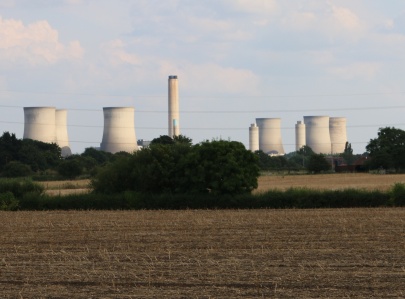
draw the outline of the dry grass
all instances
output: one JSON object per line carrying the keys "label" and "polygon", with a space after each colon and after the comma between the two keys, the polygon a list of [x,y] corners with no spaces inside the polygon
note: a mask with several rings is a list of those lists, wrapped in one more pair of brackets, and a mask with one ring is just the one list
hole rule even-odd
{"label": "dry grass", "polygon": [[395,183],[405,183],[405,174],[391,174],[393,175],[386,174],[382,175],[378,174],[360,173],[343,173],[341,174],[330,174],[308,175],[297,175],[283,176],[279,175],[267,176],[263,176],[259,177],[259,188],[254,192],[261,192],[273,189],[284,190],[293,187],[304,187],[314,189],[338,189],[355,188],[371,190],[377,189],[380,190],[387,190],[392,187]]}
{"label": "dry grass", "polygon": [[78,194],[90,192],[89,185],[91,180],[87,179],[82,179],[84,180],[73,180],[55,181],[51,181],[37,182],[42,185],[43,185],[45,189],[45,193],[49,195],[61,195]]}
{"label": "dry grass", "polygon": [[340,298],[346,297],[367,298],[405,297],[405,209],[346,209],[342,210],[268,210],[246,211],[139,211],[105,212],[101,211],[61,212],[0,212],[0,224],[2,231],[0,238],[0,298],[257,298],[292,298],[317,297]]}
{"label": "dry grass", "polygon": [[[258,181],[259,185],[258,189],[254,191],[255,193],[262,192],[272,189],[284,190],[293,187],[302,187],[318,189],[340,189],[351,188],[387,190],[392,187],[395,183],[405,183],[405,174],[387,175],[372,174],[364,173],[348,173],[346,174],[332,174],[310,175],[291,175],[287,176],[275,175],[264,175],[260,177]],[[47,194],[52,195],[64,195],[90,192],[89,186],[90,180],[86,179],[87,180],[57,181],[38,182],[44,186]]]}

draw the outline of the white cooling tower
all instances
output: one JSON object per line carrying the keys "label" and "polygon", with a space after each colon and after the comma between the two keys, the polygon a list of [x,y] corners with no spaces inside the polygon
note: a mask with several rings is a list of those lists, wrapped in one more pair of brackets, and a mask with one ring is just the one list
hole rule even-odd
{"label": "white cooling tower", "polygon": [[334,153],[343,153],[345,148],[345,145],[347,141],[346,119],[347,118],[341,117],[331,117],[329,121],[329,127],[331,142],[331,152]]}
{"label": "white cooling tower", "polygon": [[134,108],[130,107],[103,107],[104,119],[104,128],[102,141],[99,148],[103,151],[114,153],[122,151],[128,152],[132,152],[138,149],[137,145],[137,141],[135,132],[134,117]]}
{"label": "white cooling tower", "polygon": [[24,107],[24,130],[23,139],[30,139],[44,142],[48,143],[52,143],[56,142],[55,117],[55,107]]}
{"label": "white cooling tower", "polygon": [[68,133],[67,126],[67,110],[61,109],[57,109],[56,112],[55,116],[56,136],[56,142],[61,149],[61,154],[63,158],[72,154],[69,143]]}
{"label": "white cooling tower", "polygon": [[304,116],[304,122],[306,130],[305,129],[306,135],[306,145],[308,146],[316,153],[331,154],[331,140],[329,130],[329,116]]}
{"label": "white cooling tower", "polygon": [[177,76],[169,76],[168,81],[168,136],[172,137],[180,135],[179,118],[179,106],[178,85],[178,81]]}
{"label": "white cooling tower", "polygon": [[259,150],[259,129],[257,125],[255,124],[251,124],[251,125],[249,128],[249,147],[250,151],[254,152]]}
{"label": "white cooling tower", "polygon": [[302,147],[306,145],[305,128],[305,124],[301,121],[297,121],[297,123],[295,126],[295,135],[296,147],[296,151],[299,151]]}
{"label": "white cooling tower", "polygon": [[268,154],[279,155],[283,155],[285,154],[282,142],[281,133],[281,118],[256,118],[256,123],[259,129],[259,149],[263,151],[264,153]]}

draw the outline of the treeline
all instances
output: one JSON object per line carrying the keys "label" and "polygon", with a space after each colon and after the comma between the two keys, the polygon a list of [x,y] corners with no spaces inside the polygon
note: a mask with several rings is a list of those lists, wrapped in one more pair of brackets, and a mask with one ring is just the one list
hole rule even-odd
{"label": "treeline", "polygon": [[36,183],[28,180],[12,179],[0,179],[0,210],[135,210],[146,209],[150,210],[169,209],[175,210],[182,209],[250,209],[269,208],[273,209],[290,208],[304,209],[321,208],[383,207],[396,207],[405,206],[405,184],[397,183],[388,191],[348,189],[344,190],[317,190],[301,188],[294,188],[284,191],[273,190],[259,194],[220,195],[216,194],[149,194],[131,191],[111,194],[95,193],[61,196],[51,196],[43,194],[43,187]]}
{"label": "treeline", "polygon": [[33,177],[38,180],[75,178],[79,176],[93,177],[96,173],[98,168],[119,157],[128,153],[121,153],[113,154],[97,150],[93,148],[87,148],[81,155],[72,155],[66,158],[62,158],[60,148],[57,144],[51,143],[46,143],[29,139],[17,139],[15,135],[5,131],[0,138],[0,176],[9,178],[16,177]]}

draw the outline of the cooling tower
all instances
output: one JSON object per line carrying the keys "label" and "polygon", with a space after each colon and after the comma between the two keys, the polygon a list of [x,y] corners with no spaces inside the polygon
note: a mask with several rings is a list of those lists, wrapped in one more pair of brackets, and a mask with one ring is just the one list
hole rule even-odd
{"label": "cooling tower", "polygon": [[134,108],[130,107],[103,107],[104,119],[104,128],[102,141],[99,148],[103,151],[114,153],[122,151],[128,152],[132,152],[138,149],[137,145],[137,141],[135,132],[134,117]]}
{"label": "cooling tower", "polygon": [[178,81],[177,76],[169,76],[168,81],[168,132],[168,136],[172,137],[180,135],[179,118],[179,108],[178,85]]}
{"label": "cooling tower", "polygon": [[254,152],[259,150],[259,129],[257,125],[255,124],[251,124],[251,125],[249,128],[249,147],[250,151]]}
{"label": "cooling tower", "polygon": [[280,155],[284,155],[284,150],[282,142],[281,133],[281,118],[257,118],[256,123],[259,129],[259,149],[263,151],[263,152],[267,154]]}
{"label": "cooling tower", "polygon": [[302,147],[306,145],[305,129],[305,125],[302,121],[298,121],[296,125],[295,126],[295,135],[296,147],[296,151],[299,151]]}
{"label": "cooling tower", "polygon": [[56,142],[55,117],[55,107],[24,107],[24,130],[23,139],[30,139],[44,142],[48,143],[52,143]]}
{"label": "cooling tower", "polygon": [[334,153],[343,153],[345,148],[345,145],[347,141],[346,119],[347,118],[341,117],[331,117],[329,121],[329,127],[331,142],[331,152]]}
{"label": "cooling tower", "polygon": [[56,142],[61,149],[61,153],[62,157],[66,157],[72,154],[69,144],[68,132],[67,127],[67,110],[61,109],[57,109],[55,115],[56,137]]}
{"label": "cooling tower", "polygon": [[306,145],[310,147],[315,153],[320,153],[327,154],[331,153],[331,140],[329,130],[329,116],[304,116],[304,122],[306,130],[305,129],[306,139]]}

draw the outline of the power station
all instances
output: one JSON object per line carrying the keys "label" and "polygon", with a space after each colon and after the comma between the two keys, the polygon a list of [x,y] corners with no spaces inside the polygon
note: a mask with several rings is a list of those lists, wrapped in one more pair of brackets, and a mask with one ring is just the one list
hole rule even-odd
{"label": "power station", "polygon": [[[298,121],[295,125],[295,150],[297,151],[304,146],[310,147],[315,153],[334,154],[343,152],[347,141],[346,118],[342,117],[316,116],[304,116],[302,121]],[[69,143],[67,119],[67,110],[53,107],[24,107],[24,139],[31,139],[49,143],[55,143],[59,145],[62,151],[62,156],[66,157],[72,154]],[[135,109],[131,107],[103,107],[104,122],[102,140],[100,144],[100,150],[113,153],[124,151],[129,153],[139,150],[135,130]],[[282,139],[280,118],[256,118],[254,123],[249,127],[249,150],[253,152],[260,150],[269,155],[285,155]],[[176,75],[169,75],[168,80],[168,136],[173,137],[180,135],[179,113],[179,102],[178,79]]]}
{"label": "power station", "polygon": [[73,154],[70,148],[68,135],[67,122],[67,110],[63,109],[57,109],[55,113],[55,120],[56,138],[56,142],[59,146],[61,149],[61,153],[62,157],[65,157]]}
{"label": "power station", "polygon": [[[346,118],[342,117],[316,116],[304,116],[304,121],[298,121],[295,125],[295,150],[297,151],[304,146],[310,147],[315,153],[330,154],[343,153],[347,142],[346,123]],[[281,118],[256,118],[256,122],[249,127],[249,149],[254,152],[260,150],[269,155],[285,155],[281,135]]]}
{"label": "power station", "polygon": [[306,145],[306,128],[305,124],[301,121],[298,121],[296,125],[295,126],[295,136],[296,148],[295,146],[296,151],[299,151],[302,147]]}
{"label": "power station", "polygon": [[305,131],[306,139],[306,146],[308,146],[316,153],[322,153],[327,154],[331,153],[331,142],[329,128],[329,116],[304,116]]}
{"label": "power station", "polygon": [[343,153],[345,149],[345,147],[347,140],[346,119],[347,118],[341,117],[331,117],[329,120],[330,133],[331,143],[331,152],[332,154],[337,153]]}
{"label": "power station", "polygon": [[104,125],[102,141],[100,145],[100,149],[107,152],[114,153],[122,151],[132,153],[138,149],[136,136],[135,132],[134,117],[134,108],[130,107],[103,107],[104,121]]}
{"label": "power station", "polygon": [[260,150],[267,154],[272,155],[285,155],[281,134],[281,118],[256,118],[256,122],[258,129],[258,133],[256,138],[254,129],[250,131],[250,136],[251,144],[255,144],[258,142]]}
{"label": "power station", "polygon": [[67,127],[67,110],[58,110],[54,107],[24,107],[24,130],[23,139],[30,139],[48,143],[56,143],[62,150],[61,154],[64,157],[68,156],[72,154],[70,148]]}

